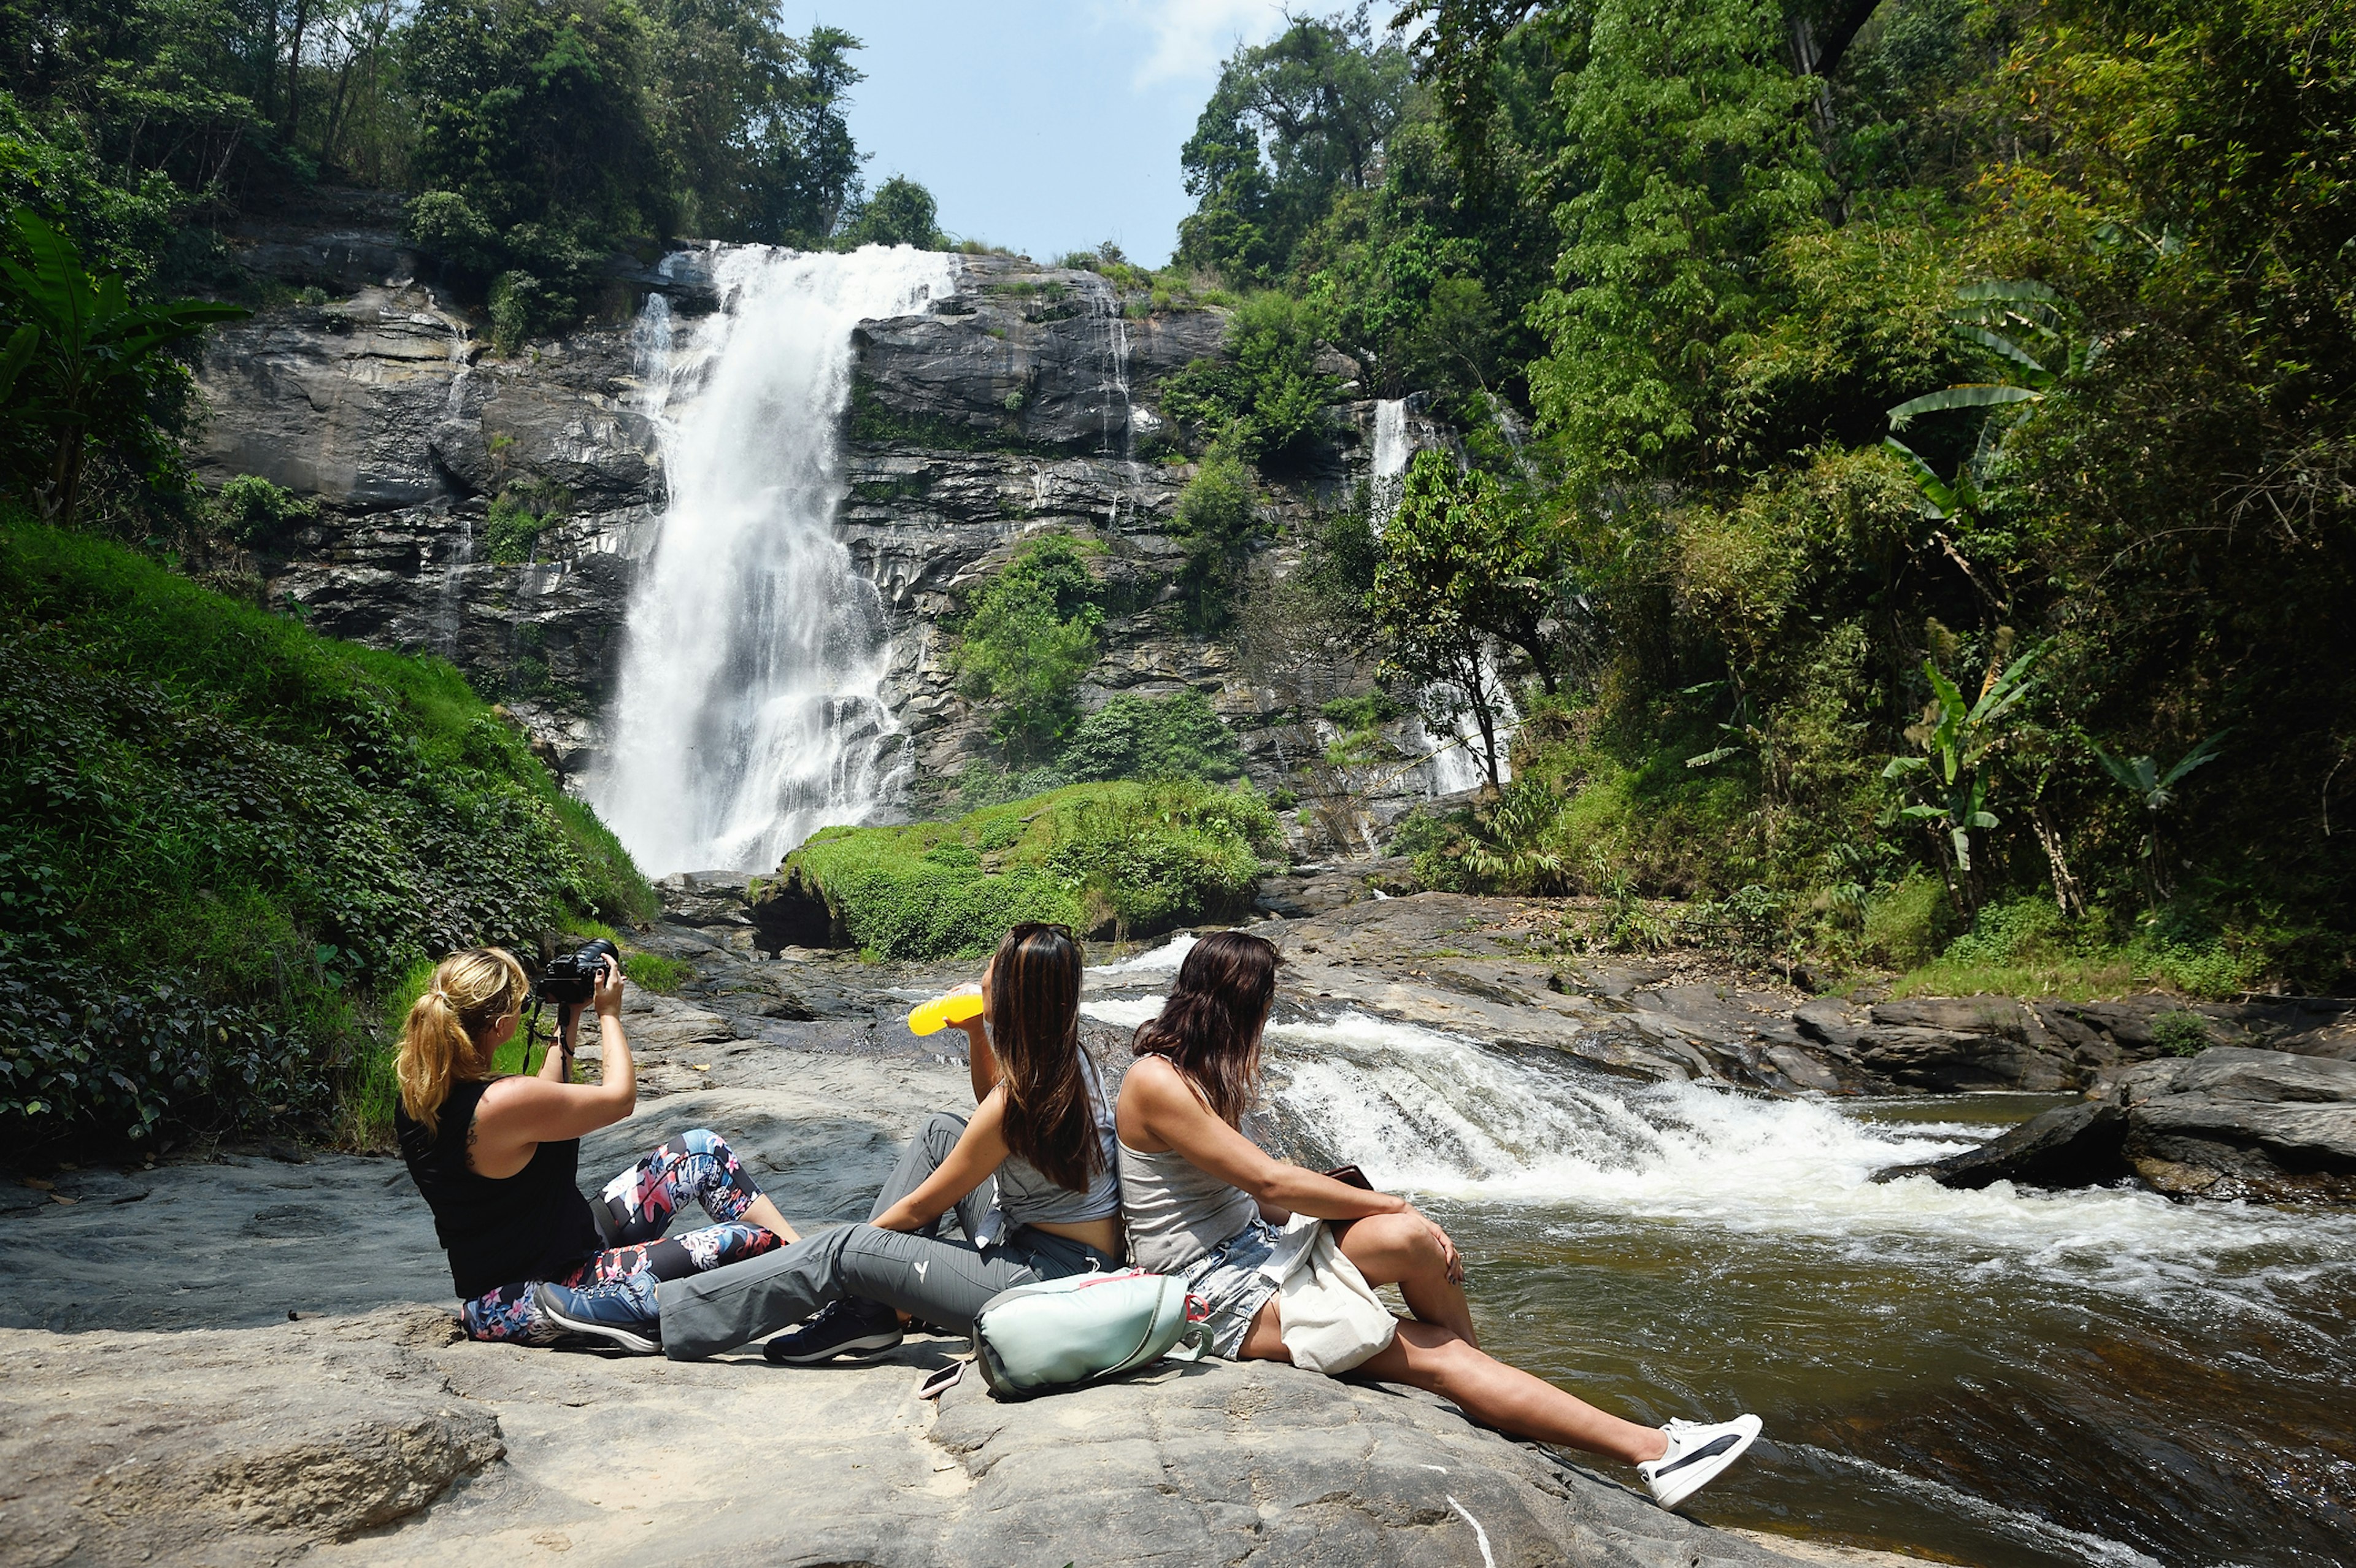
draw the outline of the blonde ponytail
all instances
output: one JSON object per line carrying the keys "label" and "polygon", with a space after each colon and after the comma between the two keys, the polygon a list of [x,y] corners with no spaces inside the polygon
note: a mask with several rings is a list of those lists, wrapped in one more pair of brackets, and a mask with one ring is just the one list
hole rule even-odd
{"label": "blonde ponytail", "polygon": [[519,962],[502,948],[482,948],[453,955],[437,965],[431,984],[409,1010],[395,1068],[402,1108],[432,1136],[438,1135],[438,1115],[454,1080],[473,1075],[477,1040],[521,1003],[530,985]]}

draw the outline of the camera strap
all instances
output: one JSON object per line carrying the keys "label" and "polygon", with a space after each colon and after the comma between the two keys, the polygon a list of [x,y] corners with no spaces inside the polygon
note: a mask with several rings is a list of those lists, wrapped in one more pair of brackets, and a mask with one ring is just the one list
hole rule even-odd
{"label": "camera strap", "polygon": [[[532,1075],[531,1050],[537,1036],[542,1003],[536,992],[532,995],[532,1006],[525,1022],[525,1040],[522,1062],[523,1075]],[[542,1051],[542,1066],[545,1061],[545,1050]]]}

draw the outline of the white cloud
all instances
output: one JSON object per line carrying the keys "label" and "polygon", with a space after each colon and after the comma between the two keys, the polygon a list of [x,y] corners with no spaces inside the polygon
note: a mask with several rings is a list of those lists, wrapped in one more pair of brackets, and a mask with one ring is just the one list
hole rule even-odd
{"label": "white cloud", "polygon": [[1146,52],[1133,74],[1133,84],[1141,87],[1170,80],[1208,80],[1238,43],[1258,44],[1275,37],[1287,24],[1280,0],[1098,0],[1098,16],[1146,34]]}

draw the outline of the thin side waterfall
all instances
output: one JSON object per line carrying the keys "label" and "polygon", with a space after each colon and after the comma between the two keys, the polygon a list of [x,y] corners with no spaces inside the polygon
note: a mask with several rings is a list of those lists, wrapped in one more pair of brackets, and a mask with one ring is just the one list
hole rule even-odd
{"label": "thin side waterfall", "polygon": [[[1405,400],[1381,400],[1376,405],[1370,492],[1371,523],[1378,537],[1397,512],[1403,496],[1405,471],[1415,451],[1408,428]],[[1435,731],[1419,719],[1410,740],[1430,754],[1422,768],[1427,794],[1435,798],[1479,787],[1487,777],[1479,752],[1478,728],[1469,715],[1460,715],[1452,729]],[[1520,718],[1502,680],[1497,679],[1493,661],[1484,660],[1484,676],[1498,702],[1497,731],[1500,780],[1511,776],[1503,752]],[[1450,687],[1437,689],[1461,704],[1463,696]]]}
{"label": "thin side waterfall", "polygon": [[911,314],[954,287],[955,259],[902,247],[810,255],[749,246],[717,250],[712,269],[722,309],[695,324],[676,324],[659,295],[650,299],[637,335],[661,437],[669,496],[650,558],[632,595],[618,690],[608,720],[608,757],[587,794],[635,857],[649,871],[769,869],[819,827],[863,820],[886,795],[904,745],[882,691],[887,652],[882,601],[833,532],[841,495],[841,429],[852,382],[851,332],[859,322]]}
{"label": "thin side waterfall", "polygon": [[[1100,291],[1089,293],[1091,313],[1106,323],[1106,349],[1109,376],[1099,387],[1100,452],[1109,456],[1117,451],[1123,462],[1126,475],[1124,491],[1115,496],[1107,521],[1108,528],[1118,526],[1123,501],[1133,497],[1142,480],[1135,455],[1136,435],[1141,411],[1133,403],[1129,371],[1130,347],[1124,304],[1114,286],[1099,277]],[[1116,441],[1114,399],[1119,402],[1118,429]]]}
{"label": "thin side waterfall", "polygon": [[1398,509],[1403,492],[1405,470],[1412,454],[1406,421],[1404,400],[1382,400],[1376,405],[1371,484],[1372,521],[1378,535]]}

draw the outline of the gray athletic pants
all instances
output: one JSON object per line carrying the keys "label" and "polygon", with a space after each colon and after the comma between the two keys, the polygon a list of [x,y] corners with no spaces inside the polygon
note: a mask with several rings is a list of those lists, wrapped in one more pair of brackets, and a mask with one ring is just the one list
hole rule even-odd
{"label": "gray athletic pants", "polygon": [[[829,1303],[847,1296],[871,1299],[954,1332],[969,1332],[974,1317],[991,1296],[1013,1285],[1112,1267],[1113,1262],[1085,1244],[1022,1225],[986,1250],[971,1243],[991,1204],[993,1184],[986,1181],[922,1232],[902,1233],[862,1223],[841,1226],[747,1261],[660,1285],[660,1328],[666,1356],[686,1361],[722,1353],[802,1321]],[[967,1120],[946,1112],[928,1118],[873,1202],[870,1219],[879,1216],[925,1180],[955,1147]],[[941,1234],[953,1220],[964,1235],[953,1239]]]}

